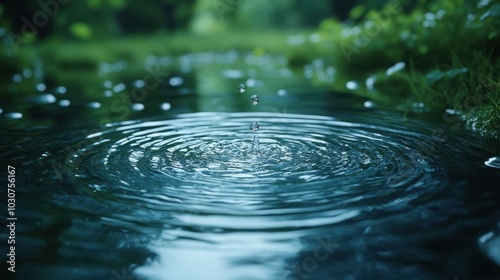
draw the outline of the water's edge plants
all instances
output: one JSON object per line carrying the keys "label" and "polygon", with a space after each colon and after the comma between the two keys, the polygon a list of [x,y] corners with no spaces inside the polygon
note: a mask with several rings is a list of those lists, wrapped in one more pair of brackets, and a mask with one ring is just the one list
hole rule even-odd
{"label": "water's edge plants", "polygon": [[455,118],[468,127],[484,136],[500,138],[500,37],[498,33],[500,25],[500,4],[485,0],[420,1],[413,3],[391,0],[384,9],[377,11],[365,11],[362,6],[354,8],[351,13],[351,23],[341,23],[333,19],[324,20],[319,29],[323,44],[317,46],[325,52],[336,72],[340,72],[351,80],[329,84],[336,90],[349,90],[380,102],[395,104],[406,113],[435,112],[444,114],[443,119]]}

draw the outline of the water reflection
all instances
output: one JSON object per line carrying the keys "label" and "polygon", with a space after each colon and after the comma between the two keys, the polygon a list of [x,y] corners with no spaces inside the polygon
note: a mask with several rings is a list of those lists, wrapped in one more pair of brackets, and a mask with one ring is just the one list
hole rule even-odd
{"label": "water reflection", "polygon": [[[102,76],[94,95],[86,97],[69,85],[50,85],[34,98],[46,98],[27,107],[4,106],[2,129],[8,133],[2,140],[2,147],[22,147],[22,151],[2,148],[1,157],[10,159],[21,171],[20,215],[27,221],[19,230],[21,263],[29,268],[22,276],[55,276],[107,279],[132,276],[147,279],[329,279],[404,279],[485,278],[493,270],[495,235],[486,235],[498,221],[498,194],[495,190],[497,177],[490,167],[494,148],[460,130],[450,130],[438,123],[404,119],[365,99],[310,87],[301,72],[292,72],[281,57],[260,57],[229,52],[221,54],[194,54],[173,58],[151,56],[144,63],[167,75],[141,101],[133,99],[134,89],[145,89],[152,85],[139,77],[121,78],[121,63],[102,65]],[[334,79],[333,71],[317,61],[303,71],[320,71],[325,79]],[[254,107],[248,99],[255,91],[265,101]],[[239,94],[242,83],[250,94]],[[439,137],[435,132],[444,130],[448,138]],[[257,131],[250,131],[249,124],[256,128],[263,126]]]}
{"label": "water reflection", "polygon": [[[72,176],[65,179],[72,185],[92,191],[92,198],[71,208],[87,205],[102,201],[105,211],[94,212],[103,223],[128,232],[140,228],[144,235],[141,247],[153,253],[148,263],[130,271],[135,275],[149,279],[166,279],[204,276],[210,279],[326,279],[333,274],[343,279],[400,279],[404,276],[414,280],[424,274],[432,278],[441,277],[427,267],[424,263],[438,263],[441,258],[438,251],[425,247],[425,243],[438,238],[446,238],[455,231],[443,225],[461,213],[460,207],[464,186],[448,175],[450,165],[444,162],[476,158],[473,151],[463,150],[457,154],[458,143],[444,143],[428,134],[431,127],[426,122],[394,123],[394,117],[389,115],[352,116],[338,114],[336,118],[322,116],[261,113],[196,113],[172,116],[170,120],[146,121],[117,123],[101,133],[88,135],[90,146],[78,150],[65,166]],[[244,124],[253,121],[266,122],[266,132],[260,135],[260,156],[252,157],[252,134],[245,129]],[[425,154],[433,145],[441,146],[431,155]],[[380,126],[373,122],[393,123],[389,126]],[[127,236],[121,246],[130,247]],[[62,208],[66,203],[59,199]]]}

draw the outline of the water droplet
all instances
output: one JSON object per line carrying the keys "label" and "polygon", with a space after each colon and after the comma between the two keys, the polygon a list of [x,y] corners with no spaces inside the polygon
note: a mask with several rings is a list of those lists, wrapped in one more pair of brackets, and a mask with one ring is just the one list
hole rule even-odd
{"label": "water droplet", "polygon": [[485,165],[489,167],[495,168],[499,168],[500,170],[500,157],[491,157],[493,158],[489,158],[486,162],[485,160]]}
{"label": "water droplet", "polygon": [[134,103],[132,106],[132,110],[137,111],[141,111],[146,107],[141,103]]}
{"label": "water droplet", "polygon": [[88,108],[89,107],[93,109],[97,109],[101,107],[101,104],[98,102],[91,102],[88,104]]}
{"label": "water droplet", "polygon": [[145,82],[142,80],[138,80],[134,81],[134,87],[139,88],[141,88],[145,86]]}
{"label": "water droplet", "polygon": [[50,94],[45,94],[41,96],[40,101],[46,103],[53,103],[57,101],[57,100],[54,95]]}
{"label": "water droplet", "polygon": [[244,75],[243,71],[234,69],[226,69],[221,73],[226,77],[232,79],[241,79]]}
{"label": "water droplet", "polygon": [[64,107],[68,107],[70,105],[70,101],[65,99],[59,101],[59,106]]}
{"label": "water droplet", "polygon": [[7,119],[21,119],[23,117],[22,113],[16,112],[10,112],[12,113],[7,113],[3,116]]}
{"label": "water droplet", "polygon": [[255,135],[253,139],[252,146],[252,150],[251,148],[252,153],[259,153],[260,155],[260,144],[259,139],[257,135]]}
{"label": "water droplet", "polygon": [[402,70],[404,70],[405,66],[406,66],[405,62],[399,62],[394,65],[386,70],[386,75],[389,76],[393,75],[393,74]]}
{"label": "water droplet", "polygon": [[457,110],[450,109],[446,109],[445,112],[450,115],[456,115],[458,116],[462,114],[461,111]]}
{"label": "water droplet", "polygon": [[45,91],[46,89],[46,85],[42,83],[38,83],[36,87],[38,91]]}
{"label": "water droplet", "polygon": [[118,84],[113,87],[113,91],[117,93],[118,93],[126,89],[126,87],[123,83],[119,83],[121,84]]}
{"label": "water droplet", "polygon": [[166,102],[161,104],[161,108],[163,111],[167,111],[171,109],[171,104]]}
{"label": "water droplet", "polygon": [[372,76],[372,77],[367,78],[366,83],[365,81],[366,85],[366,86],[369,90],[373,90],[374,89],[374,85],[376,81],[376,78]]}
{"label": "water droplet", "polygon": [[62,86],[60,86],[55,89],[56,93],[63,94],[65,94],[67,91],[66,87]]}
{"label": "water droplet", "polygon": [[18,74],[14,74],[12,78],[14,82],[19,83],[23,80],[23,79],[22,75]]}
{"label": "water droplet", "polygon": [[239,91],[240,93],[244,93],[246,91],[246,87],[245,84],[240,84],[239,87]]}
{"label": "water droplet", "polygon": [[23,72],[23,76],[27,78],[30,78],[32,75],[32,71],[29,69],[24,69]]}
{"label": "water droplet", "polygon": [[364,103],[364,107],[367,108],[373,108],[375,107],[375,103],[371,101],[365,101]]}
{"label": "water droplet", "polygon": [[357,83],[353,81],[350,81],[346,83],[346,87],[351,90],[355,90],[359,88],[358,84]]}
{"label": "water droplet", "polygon": [[249,87],[255,87],[257,83],[255,79],[248,79],[245,84]]}
{"label": "water droplet", "polygon": [[255,131],[259,130],[259,124],[256,122],[255,122],[250,125],[250,129],[253,131]]}
{"label": "water droplet", "polygon": [[169,84],[174,87],[180,86],[182,85],[184,81],[183,82],[183,78],[179,77],[172,77],[171,79],[170,77]]}
{"label": "water droplet", "polygon": [[278,96],[285,96],[287,93],[287,91],[283,89],[279,89],[277,92]]}
{"label": "water droplet", "polygon": [[57,100],[54,95],[50,94],[40,94],[42,95],[33,96],[27,99],[28,102],[36,104],[47,104],[56,102]]}
{"label": "water droplet", "polygon": [[259,97],[256,95],[252,95],[250,98],[250,100],[252,104],[253,105],[257,105],[259,102]]}

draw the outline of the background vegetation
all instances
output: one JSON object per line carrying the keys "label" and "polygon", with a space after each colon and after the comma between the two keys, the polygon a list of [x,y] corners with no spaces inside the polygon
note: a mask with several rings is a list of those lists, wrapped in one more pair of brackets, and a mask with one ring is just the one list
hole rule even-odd
{"label": "background vegetation", "polygon": [[[391,104],[406,113],[437,112],[490,136],[500,138],[500,67],[499,58],[500,2],[493,0],[471,0],[401,1],[359,0],[355,1],[247,0],[87,0],[83,1],[47,0],[43,1],[11,1],[0,4],[0,38],[3,43],[0,58],[0,83],[9,84],[13,76],[27,68],[36,70],[37,61],[44,61],[43,78],[46,83],[58,84],[65,80],[80,83],[83,88],[92,82],[101,64],[125,60],[130,73],[140,71],[145,58],[151,55],[163,56],[206,51],[226,51],[231,49],[258,54],[282,54],[286,56],[290,67],[300,68],[306,66],[314,69],[313,80],[319,85],[337,91],[347,91],[366,96],[380,104]],[[3,102],[9,100],[13,95],[28,92],[32,84],[25,87],[6,87],[0,96]]]}

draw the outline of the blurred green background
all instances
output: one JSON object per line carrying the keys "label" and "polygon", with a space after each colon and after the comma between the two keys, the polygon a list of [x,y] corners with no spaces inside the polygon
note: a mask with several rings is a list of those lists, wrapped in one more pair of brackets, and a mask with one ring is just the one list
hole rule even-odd
{"label": "blurred green background", "polygon": [[[426,113],[448,114],[459,118],[463,124],[487,136],[499,138],[500,122],[499,50],[500,2],[493,0],[425,0],[403,1],[359,0],[355,1],[247,0],[86,0],[82,1],[58,0],[12,1],[0,4],[0,25],[1,53],[0,82],[4,85],[0,97],[2,104],[13,102],[21,96],[29,95],[40,82],[47,87],[62,85],[90,96],[99,92],[103,79],[99,74],[103,67],[123,63],[125,69],[116,74],[123,78],[144,76],[144,61],[152,57],[176,57],[191,53],[236,51],[257,56],[274,55],[284,56],[290,69],[303,71],[314,86],[361,95],[381,104],[390,104],[405,113]],[[31,74],[25,78],[26,68]]]}

